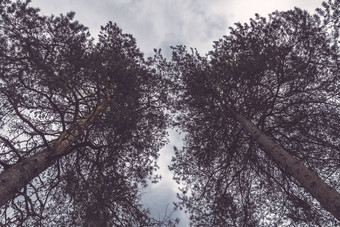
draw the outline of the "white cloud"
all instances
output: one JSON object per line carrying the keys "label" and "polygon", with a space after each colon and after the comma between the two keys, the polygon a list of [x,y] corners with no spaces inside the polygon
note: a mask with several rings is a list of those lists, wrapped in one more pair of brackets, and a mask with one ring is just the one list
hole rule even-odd
{"label": "white cloud", "polygon": [[221,7],[216,8],[217,11],[225,10],[229,15],[228,19],[229,17],[235,22],[239,21],[243,23],[248,22],[251,17],[255,17],[254,16],[256,12],[262,16],[266,16],[272,12],[278,10],[280,11],[294,9],[292,8],[297,7],[302,8],[314,13],[315,8],[319,7],[321,4],[321,0],[289,0],[283,1],[261,0],[252,1],[246,0],[231,0],[227,2],[229,3],[222,4]]}
{"label": "white cloud", "polygon": [[255,0],[251,1],[247,0],[178,0],[100,0],[96,1],[84,0],[61,0],[57,1],[49,0],[34,0],[32,4],[41,7],[44,13],[64,13],[72,10],[76,11],[76,18],[82,23],[89,27],[92,34],[97,35],[101,25],[105,25],[109,21],[116,22],[126,32],[134,35],[141,50],[149,56],[153,54],[153,48],[163,48],[167,54],[169,45],[184,44],[188,46],[197,48],[202,54],[208,52],[212,47],[213,41],[218,39],[227,33],[227,28],[237,21],[246,22],[256,13],[265,16],[269,13],[278,9],[283,10],[291,9],[295,6],[306,8],[312,11],[317,7],[320,6],[321,0]]}

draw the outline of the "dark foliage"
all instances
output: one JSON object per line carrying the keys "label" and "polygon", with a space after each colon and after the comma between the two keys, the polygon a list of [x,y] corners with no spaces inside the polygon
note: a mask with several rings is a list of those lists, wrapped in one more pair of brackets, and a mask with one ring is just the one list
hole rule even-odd
{"label": "dark foliage", "polygon": [[4,171],[24,159],[49,147],[58,136],[98,106],[105,97],[111,97],[106,109],[93,123],[68,151],[69,155],[62,157],[53,165],[18,192],[17,197],[10,201],[0,210],[1,224],[8,226],[148,226],[160,224],[148,217],[148,211],[141,206],[140,199],[141,190],[146,187],[148,179],[158,180],[152,174],[157,167],[156,162],[159,150],[165,142],[166,117],[163,110],[165,104],[164,83],[160,77],[150,66],[136,46],[135,40],[131,35],[125,34],[114,24],[108,23],[101,31],[98,42],[94,43],[90,37],[87,28],[75,21],[73,12],[64,15],[47,17],[39,15],[39,10],[29,6],[29,1],[12,3],[6,0],[0,2],[0,115],[1,119],[0,142],[0,171]]}
{"label": "dark foliage", "polygon": [[303,188],[266,154],[233,117],[229,110],[232,109],[241,113],[295,157],[316,173],[326,182],[339,191],[340,161],[340,83],[339,18],[340,12],[339,1],[330,1],[312,15],[298,8],[285,12],[275,12],[264,18],[257,15],[247,24],[236,24],[230,30],[230,34],[215,43],[214,50],[204,57],[199,55],[195,50],[188,52],[184,46],[173,47],[173,62],[159,61],[160,67],[167,71],[168,79],[172,80],[173,108],[178,117],[176,125],[180,125],[186,134],[183,150],[178,150],[170,168],[175,174],[175,179],[183,185],[178,207],[186,209],[191,215],[191,223],[195,226],[333,226],[340,224],[315,201]]}

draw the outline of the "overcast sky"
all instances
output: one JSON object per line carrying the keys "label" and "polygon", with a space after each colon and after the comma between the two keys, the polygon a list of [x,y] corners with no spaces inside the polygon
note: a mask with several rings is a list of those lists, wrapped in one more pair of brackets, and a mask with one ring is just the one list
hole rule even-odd
{"label": "overcast sky", "polygon": [[[207,53],[212,47],[213,41],[217,40],[228,32],[228,28],[236,22],[246,22],[258,12],[262,17],[276,10],[288,10],[297,7],[313,12],[316,7],[321,7],[321,0],[92,0],[32,0],[32,5],[41,9],[41,13],[47,15],[65,13],[71,11],[76,11],[76,19],[89,28],[92,36],[96,38],[101,26],[110,21],[117,23],[123,29],[123,33],[130,33],[136,38],[138,46],[146,56],[152,56],[154,48],[161,48],[166,55],[170,55],[169,46],[181,44],[198,49],[201,54]],[[163,177],[160,183],[151,186],[144,195],[143,200],[144,205],[150,208],[153,215],[157,218],[163,215],[167,204],[172,204],[176,199],[177,185],[172,180],[172,175],[167,169],[167,165],[170,163],[174,145],[181,146],[181,136],[172,131],[170,135],[170,143],[161,152],[159,163],[161,168],[159,172]],[[181,226],[188,226],[188,221],[185,214],[177,213],[181,218]]]}

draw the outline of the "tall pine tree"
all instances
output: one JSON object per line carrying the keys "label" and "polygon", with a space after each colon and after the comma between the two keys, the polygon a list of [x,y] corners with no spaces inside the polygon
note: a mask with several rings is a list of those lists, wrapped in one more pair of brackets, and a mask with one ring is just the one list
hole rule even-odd
{"label": "tall pine tree", "polygon": [[173,110],[177,112],[178,119],[175,125],[180,125],[185,133],[185,143],[182,150],[178,150],[170,168],[174,171],[176,179],[183,185],[178,207],[187,209],[191,215],[191,223],[196,226],[335,226],[340,221],[340,172],[340,83],[339,18],[340,12],[339,1],[329,1],[313,15],[298,8],[285,12],[275,12],[264,18],[257,15],[247,24],[237,24],[230,30],[230,34],[215,42],[214,49],[206,57],[200,56],[194,49],[189,53],[183,45],[173,48],[173,62],[160,61],[160,67],[167,70],[168,78],[172,80]]}
{"label": "tall pine tree", "polygon": [[114,24],[109,23],[101,29],[99,39],[95,44],[90,37],[87,28],[73,20],[74,14],[46,17],[39,14],[39,10],[29,6],[29,1],[18,1],[14,3],[5,0],[0,3],[0,135],[0,224],[8,226],[113,226],[152,226],[158,222],[148,217],[148,211],[142,207],[140,200],[141,189],[147,186],[147,179],[154,179],[152,174],[157,167],[156,162],[159,150],[165,142],[166,117],[164,113],[164,102],[163,82],[150,66],[136,46],[135,40],[131,35],[125,34]]}

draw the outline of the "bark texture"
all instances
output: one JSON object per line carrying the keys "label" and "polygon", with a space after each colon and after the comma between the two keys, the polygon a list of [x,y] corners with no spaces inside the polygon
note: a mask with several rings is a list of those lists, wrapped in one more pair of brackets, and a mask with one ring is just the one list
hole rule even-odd
{"label": "bark texture", "polygon": [[314,198],[318,200],[321,205],[336,218],[340,221],[340,193],[338,192],[329,185],[323,181],[320,177],[311,170],[307,168],[304,164],[291,155],[283,148],[269,137],[257,127],[244,117],[240,114],[232,110],[230,111],[234,116],[235,118],[243,127],[263,148],[266,153],[276,162],[285,169],[285,171],[297,180]]}
{"label": "bark texture", "polygon": [[111,99],[107,98],[90,113],[73,125],[67,130],[61,133],[59,137],[55,140],[50,142],[47,148],[31,156],[20,161],[16,164],[2,172],[0,175],[0,208],[7,202],[15,197],[19,190],[20,190],[32,180],[49,167],[59,158],[68,154],[71,147],[90,125],[96,117],[98,117],[106,108],[107,102]]}

